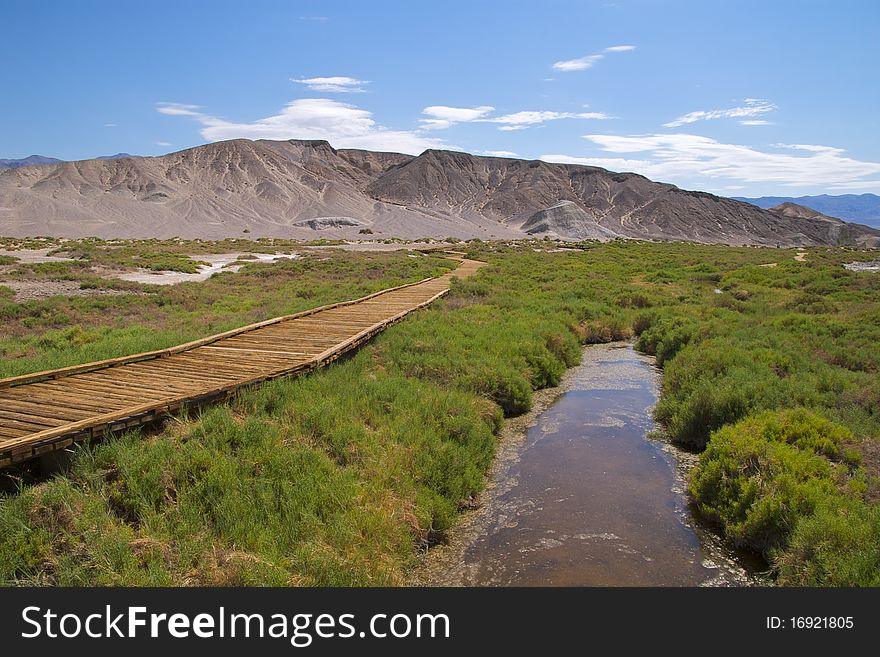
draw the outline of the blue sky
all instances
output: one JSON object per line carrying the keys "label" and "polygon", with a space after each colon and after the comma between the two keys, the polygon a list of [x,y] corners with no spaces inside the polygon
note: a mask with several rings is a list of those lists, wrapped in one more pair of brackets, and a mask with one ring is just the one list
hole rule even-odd
{"label": "blue sky", "polygon": [[228,138],[327,138],[333,145],[418,153],[430,147],[588,164],[636,172],[686,188],[736,195],[880,192],[880,46],[880,3],[871,1],[793,2],[628,1],[385,2],[176,0],[143,2],[2,0],[0,30],[6,58],[0,74],[0,157],[22,157],[35,153],[72,160],[119,152],[154,155]]}

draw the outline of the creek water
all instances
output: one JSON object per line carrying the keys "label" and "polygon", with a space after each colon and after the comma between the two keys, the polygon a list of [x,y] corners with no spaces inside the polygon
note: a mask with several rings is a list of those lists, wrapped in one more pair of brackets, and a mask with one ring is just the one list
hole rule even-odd
{"label": "creek water", "polygon": [[431,549],[414,578],[417,585],[702,586],[750,585],[759,582],[733,553],[726,551],[716,536],[693,518],[687,501],[685,476],[695,457],[647,435],[654,426],[650,413],[658,397],[659,375],[651,358],[636,353],[628,343],[587,347],[581,364],[569,371],[559,389],[539,392],[535,410],[506,424],[490,479],[476,510],[466,513],[445,544]]}

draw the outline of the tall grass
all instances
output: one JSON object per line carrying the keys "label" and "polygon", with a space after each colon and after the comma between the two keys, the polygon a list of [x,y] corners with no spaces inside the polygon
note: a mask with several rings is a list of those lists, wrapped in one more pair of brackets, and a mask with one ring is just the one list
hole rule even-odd
{"label": "tall grass", "polygon": [[[407,257],[406,253],[361,255],[339,252],[323,258],[309,256],[299,260],[247,264],[239,273],[221,273],[204,282],[192,282],[169,286],[142,285],[98,279],[81,263],[39,263],[60,267],[64,277],[79,281],[84,286],[123,288],[134,294],[84,297],[55,297],[17,304],[11,296],[0,295],[0,319],[5,327],[0,339],[0,378],[167,347],[254,322],[360,296],[390,287],[436,275],[455,267],[453,262],[438,256]],[[34,277],[33,265],[15,274],[25,279]]]}
{"label": "tall grass", "polygon": [[[665,373],[656,414],[671,439],[704,451],[690,485],[695,500],[729,539],[769,555],[783,584],[877,584],[878,465],[871,447],[880,435],[880,276],[845,271],[840,264],[869,255],[840,250],[811,249],[806,263],[795,262],[791,250],[618,242],[553,253],[539,243],[510,245],[469,242],[463,248],[490,263],[471,279],[454,282],[449,296],[386,331],[354,357],[306,378],[270,383],[195,418],[178,418],[156,435],[128,434],[79,452],[70,473],[0,498],[0,579],[6,583],[360,585],[400,583],[422,549],[441,539],[482,484],[502,415],[517,415],[530,407],[533,389],[556,384],[565,368],[579,361],[581,344],[636,336],[638,349],[655,354]],[[360,294],[449,267],[437,258],[344,255],[259,266],[190,286],[150,293],[149,312],[133,311],[123,297],[110,297],[100,309],[92,299],[5,307],[15,329],[2,345],[8,355],[18,349],[29,366],[108,354],[131,332],[130,348],[152,341],[189,339],[224,327]],[[80,329],[63,328],[61,317],[77,316]]]}

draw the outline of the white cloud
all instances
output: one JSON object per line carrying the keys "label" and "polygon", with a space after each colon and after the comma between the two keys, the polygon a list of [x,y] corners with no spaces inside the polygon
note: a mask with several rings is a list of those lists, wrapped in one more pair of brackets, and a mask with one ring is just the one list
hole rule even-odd
{"label": "white cloud", "polygon": [[564,119],[588,119],[599,120],[613,118],[603,112],[567,112],[545,111],[523,111],[497,116],[489,116],[496,109],[491,106],[482,106],[470,108],[461,108],[445,106],[432,106],[424,108],[423,113],[430,118],[419,119],[423,129],[429,130],[444,129],[456,124],[468,122],[492,123],[499,124],[499,130],[508,131],[522,130],[548,121]]}
{"label": "white cloud", "polygon": [[880,192],[880,179],[876,180],[854,181],[831,184],[829,188],[833,190],[864,190],[868,189],[872,190],[876,193]]}
{"label": "white cloud", "polygon": [[562,72],[568,72],[585,70],[591,68],[605,56],[601,54],[584,56],[580,58],[569,60],[563,60],[555,62],[552,66],[553,69]]}
{"label": "white cloud", "polygon": [[419,120],[423,128],[431,130],[436,129],[446,129],[457,123],[466,122],[472,122],[482,118],[492,112],[495,108],[491,106],[481,106],[470,108],[462,108],[446,106],[430,106],[423,109],[422,113],[428,117]]}
{"label": "white cloud", "polygon": [[773,122],[765,120],[759,119],[753,120],[743,120],[739,122],[741,125],[748,126],[760,126],[773,125]]}
{"label": "white cloud", "polygon": [[328,77],[319,77],[300,79],[290,78],[292,82],[305,85],[308,90],[314,91],[334,93],[361,93],[367,90],[363,87],[370,82],[346,76],[330,76]]}
{"label": "white cloud", "polygon": [[843,154],[845,151],[839,148],[821,145],[775,143],[770,145],[771,147],[795,150],[799,150],[817,153],[832,153]]}
{"label": "white cloud", "polygon": [[604,58],[606,53],[617,53],[635,50],[637,46],[629,45],[618,45],[606,48],[600,53],[593,54],[574,59],[557,61],[552,66],[553,69],[561,72],[566,72],[579,71],[589,69]]}
{"label": "white cloud", "polygon": [[163,114],[177,116],[188,116],[195,117],[200,116],[199,110],[201,106],[188,104],[172,103],[162,102],[157,104],[157,111]]}
{"label": "white cloud", "polygon": [[549,121],[567,119],[607,120],[613,117],[601,112],[579,112],[575,113],[569,112],[543,111],[522,111],[497,117],[485,119],[485,121],[500,124],[499,129],[505,131],[520,130]]}
{"label": "white cloud", "polygon": [[206,140],[213,141],[239,138],[284,140],[291,139],[325,139],[338,148],[359,148],[417,154],[428,148],[455,148],[438,139],[428,137],[413,131],[392,130],[378,124],[373,118],[371,112],[349,104],[330,99],[298,99],[290,102],[278,113],[252,122],[237,123],[197,111],[198,106],[166,103],[157,106],[157,111],[166,114],[192,117],[202,125],[200,133]]}
{"label": "white cloud", "polygon": [[545,154],[540,156],[540,159],[549,162],[564,164],[571,164],[604,168],[613,171],[626,171],[641,172],[645,167],[650,166],[651,162],[644,160],[636,160],[621,158],[581,157],[562,154]]}
{"label": "white cloud", "polygon": [[155,143],[159,146],[167,147],[172,146],[172,143],[171,142],[163,141],[158,141]]}
{"label": "white cloud", "polygon": [[106,123],[105,122],[104,127],[111,128],[119,127],[118,126],[118,124],[114,123]]}
{"label": "white cloud", "polygon": [[[727,180],[737,183],[772,183],[783,186],[840,189],[880,189],[880,163],[855,160],[846,156],[844,149],[810,144],[774,145],[778,150],[801,151],[806,154],[762,151],[748,146],[722,143],[706,137],[688,134],[653,134],[627,136],[605,135],[586,135],[585,138],[614,157],[575,157],[564,155],[543,155],[542,159],[555,162],[581,164],[640,173],[656,180],[683,180],[692,185],[701,180]],[[638,154],[631,159],[628,154]]]}
{"label": "white cloud", "polygon": [[[692,112],[678,117],[670,122],[663,124],[663,127],[672,128],[694,123],[699,121],[726,118],[742,118],[758,116],[774,111],[778,107],[773,103],[767,100],[747,98],[742,106],[727,109],[706,111],[702,110]],[[764,123],[749,123],[746,125],[764,125]]]}
{"label": "white cloud", "polygon": [[518,157],[518,154],[514,152],[505,150],[484,150],[480,151],[476,151],[477,154],[494,157],[498,157],[513,158]]}

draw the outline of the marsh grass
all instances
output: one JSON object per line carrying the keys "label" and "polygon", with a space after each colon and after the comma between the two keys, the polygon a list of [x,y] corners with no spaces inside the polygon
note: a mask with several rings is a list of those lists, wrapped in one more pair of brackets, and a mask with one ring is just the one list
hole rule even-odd
{"label": "marsh grass", "polygon": [[[690,487],[696,501],[730,539],[769,555],[784,584],[876,584],[878,523],[878,450],[864,448],[880,437],[880,276],[846,271],[840,265],[868,254],[812,248],[805,264],[793,260],[794,250],[619,242],[554,251],[555,243],[489,244],[471,241],[458,247],[489,263],[473,278],[454,282],[448,296],[383,333],[355,356],[303,379],[267,383],[197,417],[170,419],[163,432],[120,436],[79,451],[70,472],[1,498],[0,580],[9,583],[64,584],[264,584],[365,585],[401,583],[422,549],[440,539],[482,486],[502,414],[515,415],[530,408],[533,389],[555,385],[565,369],[579,361],[581,344],[636,336],[638,349],[655,354],[665,373],[656,414],[669,438],[705,451]],[[144,305],[116,297],[4,307],[16,330],[1,348],[23,352],[23,365],[2,364],[7,371],[69,362],[84,354],[108,356],[130,334],[127,349],[186,339],[256,319],[361,294],[448,268],[439,258],[336,253],[320,258],[246,267],[242,273],[152,292]],[[744,462],[756,468],[738,481]],[[59,318],[77,318],[73,332]]]}
{"label": "marsh grass", "polygon": [[[39,263],[13,274],[25,279],[45,277],[79,281],[81,288],[106,288],[133,294],[84,297],[56,297],[16,304],[12,295],[0,294],[0,319],[4,327],[0,340],[0,377],[9,376],[167,347],[275,316],[289,314],[320,305],[362,296],[389,287],[437,275],[455,266],[452,262],[436,255],[408,259],[405,254],[349,254],[337,251],[331,258],[308,257],[269,263],[248,263],[237,273],[220,273],[203,282],[182,283],[174,286],[143,285],[124,281],[102,279],[91,273],[91,261]],[[146,254],[157,247],[151,244],[142,248]]]}

